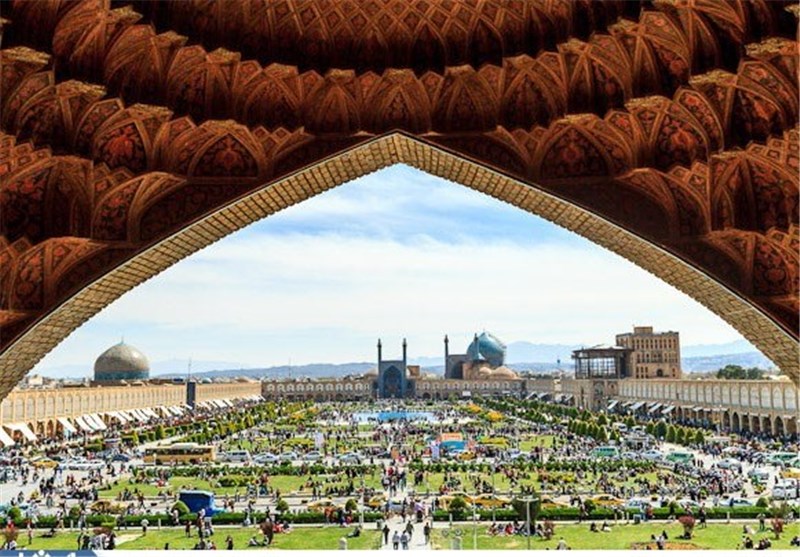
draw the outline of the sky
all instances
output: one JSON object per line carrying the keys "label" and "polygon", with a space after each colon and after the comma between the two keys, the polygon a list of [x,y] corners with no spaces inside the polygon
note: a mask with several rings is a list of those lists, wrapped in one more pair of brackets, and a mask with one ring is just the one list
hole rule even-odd
{"label": "sky", "polygon": [[377,337],[382,337],[385,358],[400,356],[402,338],[408,338],[410,356],[438,356],[442,351],[442,336],[449,334],[452,352],[467,346],[475,331],[489,330],[506,342],[585,344],[613,343],[614,335],[650,323],[658,330],[680,330],[682,344],[712,344],[738,340],[742,337],[726,323],[687,296],[619,256],[549,222],[480,193],[399,164],[341,186],[278,213],[205,248],[121,297],[68,337],[31,371],[57,376],[62,366],[85,365],[88,373],[97,355],[123,338],[155,361],[213,361],[244,367],[315,363],[340,363],[374,360]]}

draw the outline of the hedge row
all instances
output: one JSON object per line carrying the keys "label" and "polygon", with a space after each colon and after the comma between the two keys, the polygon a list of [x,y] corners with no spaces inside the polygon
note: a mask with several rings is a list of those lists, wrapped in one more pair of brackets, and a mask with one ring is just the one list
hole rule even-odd
{"label": "hedge row", "polygon": [[[707,519],[727,519],[730,512],[730,519],[755,519],[761,514],[769,515],[770,510],[760,507],[750,506],[752,507],[736,507],[732,508],[722,507],[707,509]],[[541,509],[537,516],[537,520],[569,521],[578,521],[580,514],[579,509],[572,507],[555,508]],[[495,519],[501,521],[525,520],[514,509],[497,509],[494,513],[490,510],[480,509],[477,514],[482,521]],[[587,520],[612,520],[616,517],[613,509],[600,507],[593,510],[589,513]],[[452,520],[459,521],[472,520],[472,514],[470,510],[452,512]],[[670,514],[669,508],[653,508],[653,519],[662,520],[669,518]],[[434,511],[434,521],[446,521],[450,520],[451,513],[444,510]],[[639,514],[634,510],[628,509],[628,516]],[[617,518],[623,518],[618,512]],[[795,512],[800,511],[799,507]]]}
{"label": "hedge row", "polygon": [[[769,515],[769,510],[761,507],[744,507],[732,508],[717,507],[708,510],[708,519],[727,519],[730,512],[730,519],[755,519],[762,513]],[[579,518],[579,509],[571,507],[540,509],[536,520],[575,521]],[[151,527],[156,527],[160,518],[162,526],[169,526],[173,525],[171,516],[165,514],[125,516],[122,524],[129,527],[139,527],[143,518],[147,519]],[[318,524],[325,523],[325,514],[317,512],[284,513],[279,517],[295,524]],[[482,509],[477,514],[481,521],[495,520],[504,521],[525,520],[514,509],[498,509],[494,511]],[[245,512],[222,512],[213,516],[213,523],[220,525],[241,525],[245,519]],[[468,510],[450,512],[443,510],[434,511],[434,521],[444,522],[452,519],[456,521],[468,521],[472,519],[472,512]],[[100,515],[87,515],[87,524],[92,527],[117,525],[117,517],[112,515]],[[588,516],[587,520],[611,520],[615,518],[613,508],[595,508]],[[35,527],[42,528],[55,527],[57,522],[55,516],[46,516],[38,519]],[[655,508],[652,517],[657,520],[667,519],[670,515],[669,508]],[[382,512],[366,511],[364,515],[365,522],[375,522],[383,517]],[[179,521],[182,525],[188,520],[194,522],[198,518],[195,513],[180,515]],[[256,512],[253,516],[255,522],[262,521],[266,515],[262,512]],[[800,512],[800,507],[796,507],[794,512]],[[629,511],[629,516],[637,513]]]}

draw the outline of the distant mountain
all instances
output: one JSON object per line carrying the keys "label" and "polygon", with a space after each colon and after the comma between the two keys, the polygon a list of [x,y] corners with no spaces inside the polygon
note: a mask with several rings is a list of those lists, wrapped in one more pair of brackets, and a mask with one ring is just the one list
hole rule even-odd
{"label": "distant mountain", "polygon": [[581,345],[553,344],[538,344],[522,341],[507,344],[507,356],[506,361],[510,364],[515,364],[529,362],[550,362],[554,363],[560,360],[562,365],[570,362],[572,351],[576,350],[582,347]]}
{"label": "distant mountain", "polygon": [[745,354],[758,353],[757,349],[746,340],[742,339],[733,342],[716,344],[710,344],[690,345],[681,348],[681,355],[683,359],[701,357],[708,357],[727,356]]}
{"label": "distant mountain", "polygon": [[760,353],[760,351],[744,353],[719,355],[682,358],[682,370],[687,373],[715,371],[727,365],[739,365],[746,368],[753,367],[757,367],[768,370],[775,368],[774,364]]}
{"label": "distant mountain", "polygon": [[[273,378],[306,377],[316,378],[327,377],[336,377],[363,373],[375,367],[374,363],[359,362],[357,363],[335,364],[313,364],[294,366],[279,366],[264,368],[228,369],[215,370],[197,373],[192,372],[192,376],[198,378],[239,377],[261,378],[266,377]],[[174,374],[161,374],[161,378],[185,377],[186,373]]]}

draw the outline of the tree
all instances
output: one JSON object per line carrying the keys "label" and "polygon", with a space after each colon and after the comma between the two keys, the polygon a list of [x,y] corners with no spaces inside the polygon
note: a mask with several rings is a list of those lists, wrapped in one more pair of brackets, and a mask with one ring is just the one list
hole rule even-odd
{"label": "tree", "polygon": [[661,420],[656,424],[655,429],[655,436],[660,439],[664,439],[666,437],[668,429],[667,425],[665,421]]}
{"label": "tree", "polygon": [[155,439],[157,440],[161,440],[165,439],[165,430],[163,425],[162,424],[158,424],[155,431]]}
{"label": "tree", "polygon": [[667,442],[674,443],[676,439],[676,431],[674,426],[670,425],[667,430],[667,432],[665,438]]}
{"label": "tree", "polygon": [[132,445],[137,446],[140,444],[138,433],[134,430],[131,437],[131,441]]}
{"label": "tree", "polygon": [[604,426],[608,424],[608,420],[604,414],[600,414],[597,419],[597,424],[601,426]]}
{"label": "tree", "polygon": [[686,439],[685,440],[686,436],[684,428],[680,427],[678,427],[677,429],[676,427],[675,438],[675,443],[680,444],[684,444]]}
{"label": "tree", "polygon": [[285,513],[289,511],[289,504],[282,498],[278,500],[278,501],[275,508],[277,513]]}
{"label": "tree", "polygon": [[599,442],[603,443],[608,441],[608,435],[605,427],[599,427],[598,430],[596,438]]}
{"label": "tree", "polygon": [[698,445],[703,445],[705,441],[704,435],[702,431],[703,430],[697,429],[695,432],[694,439],[694,443]]}
{"label": "tree", "polygon": [[649,421],[645,428],[646,433],[650,435],[654,435],[655,427],[653,423]]}

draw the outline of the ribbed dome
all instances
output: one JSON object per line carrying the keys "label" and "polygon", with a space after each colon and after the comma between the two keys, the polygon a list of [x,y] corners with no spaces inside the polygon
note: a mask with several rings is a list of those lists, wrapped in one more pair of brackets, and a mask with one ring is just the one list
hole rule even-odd
{"label": "ribbed dome", "polygon": [[491,333],[483,332],[474,339],[467,349],[467,353],[471,360],[475,361],[480,360],[487,361],[491,366],[496,367],[503,365],[505,360],[506,352],[506,345]]}
{"label": "ribbed dome", "polygon": [[94,375],[95,381],[147,380],[149,376],[149,363],[145,355],[134,347],[121,342],[104,351],[97,359],[94,366]]}

